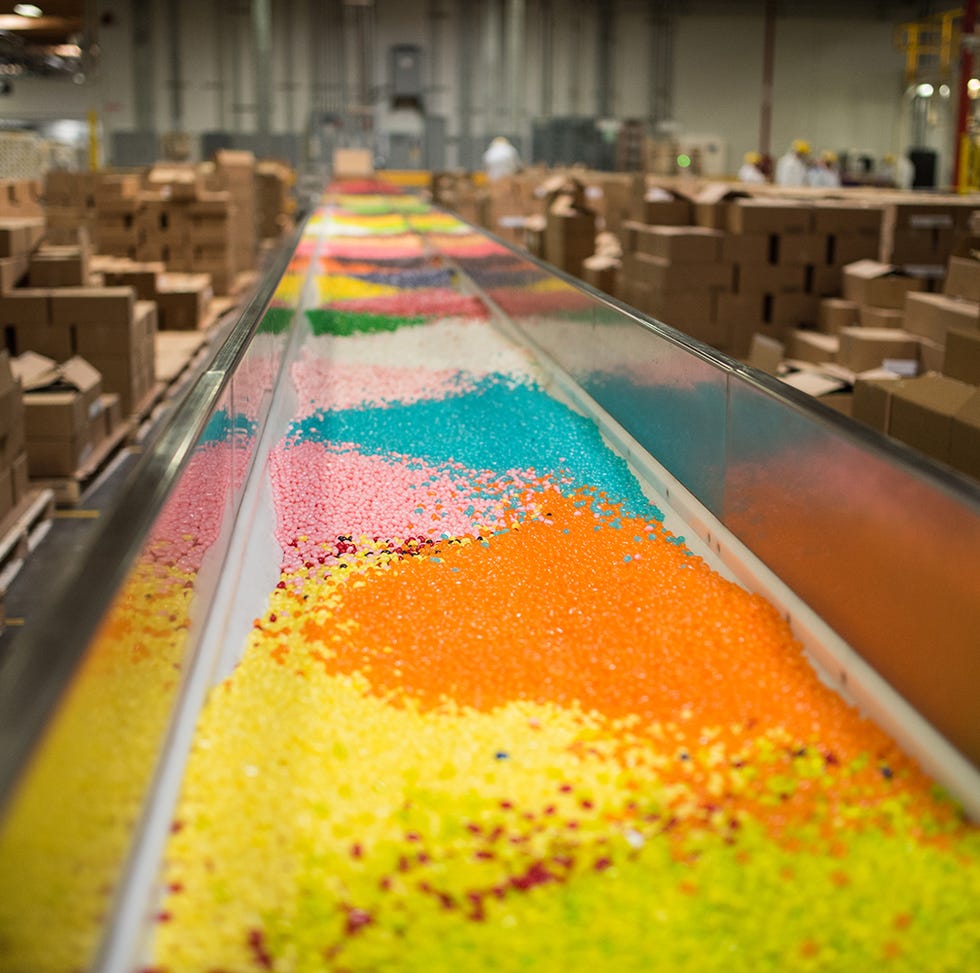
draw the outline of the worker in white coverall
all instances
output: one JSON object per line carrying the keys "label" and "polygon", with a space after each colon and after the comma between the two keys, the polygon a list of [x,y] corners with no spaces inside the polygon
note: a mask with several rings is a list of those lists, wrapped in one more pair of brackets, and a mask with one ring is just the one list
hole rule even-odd
{"label": "worker in white coverall", "polygon": [[743,164],[738,172],[738,180],[745,183],[753,183],[757,184],[767,182],[766,177],[760,167],[762,160],[762,155],[755,151],[745,152]]}
{"label": "worker in white coverall", "polygon": [[837,154],[831,151],[823,151],[816,164],[809,169],[807,177],[807,185],[816,188],[839,188],[841,184]]}
{"label": "worker in white coverall", "polygon": [[810,147],[806,141],[797,138],[792,144],[790,148],[777,162],[775,174],[775,183],[780,186],[801,187],[807,185],[807,175],[809,167]]}
{"label": "worker in white coverall", "polygon": [[488,179],[492,181],[516,174],[521,169],[521,161],[518,151],[507,138],[500,136],[494,138],[483,156],[483,160]]}

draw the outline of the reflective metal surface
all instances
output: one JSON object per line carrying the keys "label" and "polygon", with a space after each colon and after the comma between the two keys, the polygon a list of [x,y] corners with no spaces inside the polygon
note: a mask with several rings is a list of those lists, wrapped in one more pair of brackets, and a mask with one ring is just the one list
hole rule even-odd
{"label": "reflective metal surface", "polygon": [[974,763],[980,763],[980,725],[977,708],[980,673],[980,515],[977,489],[916,465],[915,457],[902,448],[875,442],[854,424],[818,414],[808,401],[799,406],[762,385],[733,374],[730,384],[729,440],[722,521]]}
{"label": "reflective metal surface", "polygon": [[[145,455],[85,555],[67,569],[55,588],[49,608],[26,628],[0,670],[0,796],[5,813],[0,824],[0,970],[81,969],[93,959],[146,809],[146,800],[197,652],[201,623],[221,574],[228,529],[247,476],[254,440],[282,363],[288,329],[271,327],[270,321],[292,318],[292,308],[269,309],[284,278],[290,246],[270,271],[210,367],[193,386],[151,451]],[[136,625],[144,637],[126,638]]]}

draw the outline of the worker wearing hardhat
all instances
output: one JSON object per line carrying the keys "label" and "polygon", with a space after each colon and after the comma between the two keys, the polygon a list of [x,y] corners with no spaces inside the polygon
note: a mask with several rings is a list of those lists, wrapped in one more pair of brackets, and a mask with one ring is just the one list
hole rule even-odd
{"label": "worker wearing hardhat", "polygon": [[492,181],[516,174],[521,169],[521,161],[518,151],[509,140],[501,135],[494,138],[483,156],[483,160],[488,179]]}
{"label": "worker wearing hardhat", "polygon": [[807,185],[807,173],[809,168],[810,146],[805,140],[797,139],[792,144],[790,148],[777,162],[775,174],[776,185],[794,187],[799,187]]}
{"label": "worker wearing hardhat", "polygon": [[763,158],[759,152],[753,151],[745,152],[743,163],[738,172],[738,180],[745,183],[764,183],[767,181],[765,176],[761,169]]}
{"label": "worker wearing hardhat", "polygon": [[807,179],[807,185],[816,188],[839,188],[841,184],[837,154],[831,151],[827,150],[821,153],[816,163],[808,170]]}

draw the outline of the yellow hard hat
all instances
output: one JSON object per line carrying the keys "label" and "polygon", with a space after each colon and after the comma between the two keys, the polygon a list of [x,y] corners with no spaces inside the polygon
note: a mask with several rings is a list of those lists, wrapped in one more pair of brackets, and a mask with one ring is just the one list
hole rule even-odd
{"label": "yellow hard hat", "polygon": [[792,149],[794,153],[801,155],[809,155],[811,151],[811,147],[807,141],[800,139],[795,139],[792,144]]}
{"label": "yellow hard hat", "polygon": [[838,157],[836,153],[830,150],[826,150],[821,153],[821,159],[828,164],[834,164],[838,161]]}
{"label": "yellow hard hat", "polygon": [[895,155],[891,153],[886,153],[883,158],[883,162],[887,164],[893,164],[897,161]]}
{"label": "yellow hard hat", "polygon": [[751,165],[759,165],[762,161],[762,157],[760,153],[756,151],[749,151],[744,154],[744,162]]}

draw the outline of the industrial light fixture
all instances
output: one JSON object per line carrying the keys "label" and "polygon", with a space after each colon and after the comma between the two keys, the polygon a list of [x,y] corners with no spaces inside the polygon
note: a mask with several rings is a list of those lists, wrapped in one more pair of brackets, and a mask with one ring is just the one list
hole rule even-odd
{"label": "industrial light fixture", "polygon": [[39,18],[43,16],[43,11],[38,5],[29,3],[17,3],[13,9],[15,14],[23,17],[32,18]]}
{"label": "industrial light fixture", "polygon": [[976,78],[970,78],[967,83],[968,94],[975,99],[980,93],[980,79]]}
{"label": "industrial light fixture", "polygon": [[932,84],[926,83],[921,83],[916,87],[915,92],[919,97],[927,98],[932,96],[934,93],[934,88]]}

